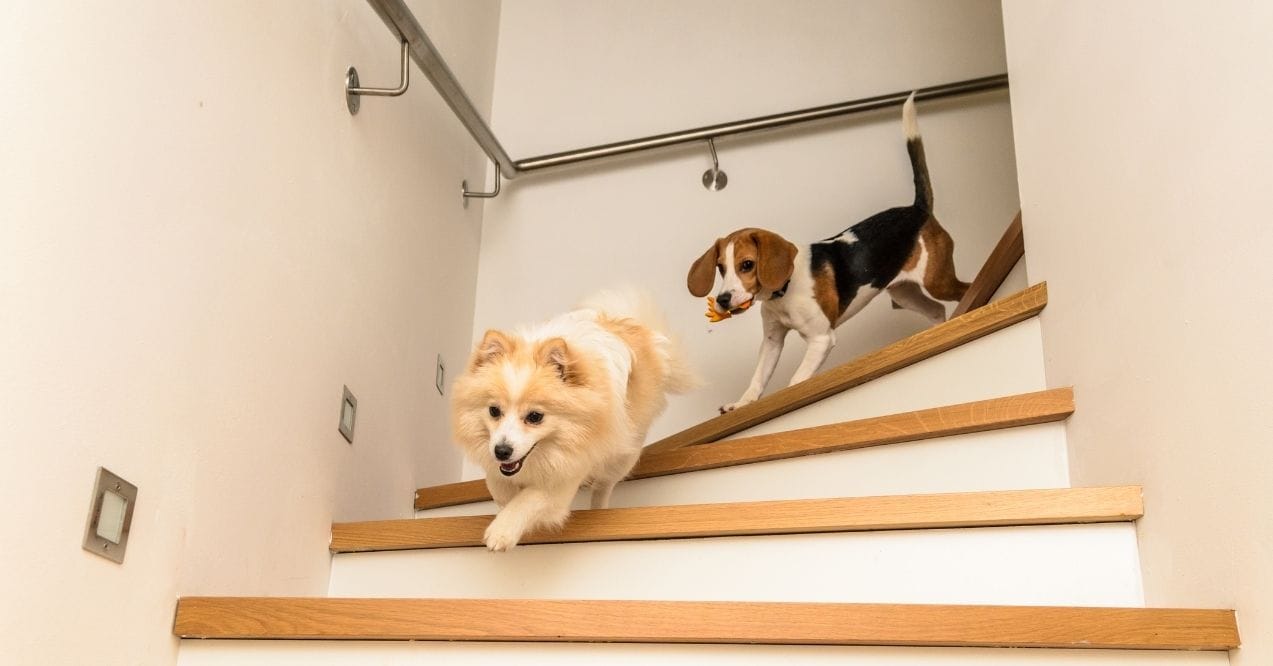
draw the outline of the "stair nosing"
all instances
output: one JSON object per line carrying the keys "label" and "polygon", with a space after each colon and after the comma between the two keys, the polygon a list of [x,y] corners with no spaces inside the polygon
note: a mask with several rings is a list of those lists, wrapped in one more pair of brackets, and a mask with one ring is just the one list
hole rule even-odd
{"label": "stair nosing", "polygon": [[265,598],[186,597],[178,600],[173,632],[181,638],[248,639],[599,642],[654,643],[877,645],[949,647],[996,647],[1227,650],[1241,645],[1232,610],[1019,606],[759,602],[437,599]]}
{"label": "stair nosing", "polygon": [[[1084,488],[1060,488],[895,495],[638,507],[575,511],[564,527],[556,532],[531,533],[522,539],[524,545],[751,536],[1108,523],[1134,521],[1144,515],[1141,487],[1132,485]],[[331,552],[343,553],[471,547],[481,546],[483,534],[493,515],[482,515],[336,523],[332,527]]]}

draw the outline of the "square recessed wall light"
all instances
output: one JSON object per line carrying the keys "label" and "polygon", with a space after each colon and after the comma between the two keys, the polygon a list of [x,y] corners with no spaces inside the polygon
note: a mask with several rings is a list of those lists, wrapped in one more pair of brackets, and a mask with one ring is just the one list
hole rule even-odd
{"label": "square recessed wall light", "polygon": [[90,507],[90,514],[83,542],[84,549],[118,563],[123,562],[131,526],[132,517],[137,496],[137,487],[106,469],[99,466]]}
{"label": "square recessed wall light", "polygon": [[353,443],[355,421],[356,417],[357,404],[357,400],[346,385],[343,389],[343,395],[338,429],[341,435],[351,444]]}

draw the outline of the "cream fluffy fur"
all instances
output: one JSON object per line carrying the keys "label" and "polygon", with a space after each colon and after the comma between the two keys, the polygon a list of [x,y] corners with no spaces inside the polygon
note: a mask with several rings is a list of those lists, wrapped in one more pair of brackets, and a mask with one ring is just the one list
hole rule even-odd
{"label": "cream fluffy fur", "polygon": [[[697,384],[677,345],[666,333],[663,318],[646,296],[633,292],[603,292],[587,300],[581,308],[538,325],[511,332],[489,330],[476,348],[465,374],[456,381],[451,410],[455,438],[468,457],[486,471],[486,483],[501,510],[485,532],[485,544],[494,552],[515,546],[529,529],[558,529],[568,517],[572,500],[581,485],[592,487],[592,508],[605,508],[615,484],[626,476],[638,460],[650,424],[666,407],[666,394],[684,392]],[[506,457],[503,461],[496,458],[497,446]]]}

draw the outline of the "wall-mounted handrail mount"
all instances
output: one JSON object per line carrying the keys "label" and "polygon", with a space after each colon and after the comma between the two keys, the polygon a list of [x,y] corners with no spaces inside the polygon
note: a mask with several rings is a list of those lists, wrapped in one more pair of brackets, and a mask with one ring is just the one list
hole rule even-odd
{"label": "wall-mounted handrail mount", "polygon": [[723,189],[728,185],[728,177],[726,173],[720,169],[718,156],[715,146],[714,138],[707,138],[707,145],[710,152],[712,163],[712,167],[705,171],[702,176],[702,182],[704,187],[711,191],[715,191]]}
{"label": "wall-mounted handrail mount", "polygon": [[409,86],[409,74],[410,70],[409,47],[407,42],[403,41],[401,47],[401,63],[400,84],[394,88],[381,88],[361,87],[357,70],[354,66],[348,68],[346,75],[346,101],[350,114],[357,114],[360,107],[360,97],[364,95],[397,97],[406,92]]}
{"label": "wall-mounted handrail mount", "polygon": [[469,190],[467,180],[462,181],[462,185],[461,190],[462,196],[466,201],[470,198],[494,198],[499,195],[501,188],[501,177],[500,170],[497,168],[494,175],[495,179],[493,190],[486,192]]}
{"label": "wall-mounted handrail mount", "polygon": [[[391,30],[400,37],[421,69],[503,177],[512,180],[524,175],[554,170],[577,164],[702,141],[711,141],[721,137],[777,128],[866,112],[901,105],[912,91],[908,90],[865,98],[690,129],[517,160],[512,159],[484,120],[403,0],[367,0]],[[1008,88],[1007,73],[916,89],[914,93],[917,101],[940,99]],[[464,187],[465,197],[499,194],[499,174],[493,193],[471,193]]]}

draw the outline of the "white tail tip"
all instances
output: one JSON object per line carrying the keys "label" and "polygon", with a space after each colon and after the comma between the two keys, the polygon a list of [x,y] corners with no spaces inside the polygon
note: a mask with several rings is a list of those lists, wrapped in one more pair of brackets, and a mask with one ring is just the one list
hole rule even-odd
{"label": "white tail tip", "polygon": [[903,127],[907,140],[919,139],[920,135],[914,101],[915,94],[913,91],[903,105]]}

